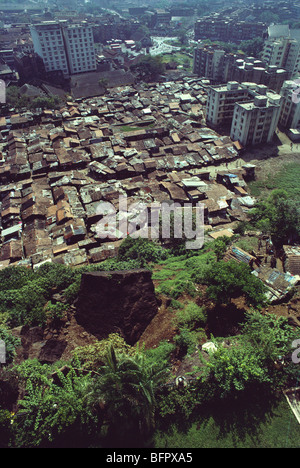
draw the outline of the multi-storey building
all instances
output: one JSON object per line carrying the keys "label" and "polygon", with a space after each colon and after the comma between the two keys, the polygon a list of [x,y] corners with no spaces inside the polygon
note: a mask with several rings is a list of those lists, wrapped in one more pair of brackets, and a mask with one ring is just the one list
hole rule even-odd
{"label": "multi-storey building", "polygon": [[261,59],[268,65],[274,65],[286,69],[290,78],[294,77],[300,70],[300,43],[298,37],[293,37],[295,30],[290,30],[288,25],[271,25],[268,29],[268,39],[265,41],[263,49],[261,53]]}
{"label": "multi-storey building", "polygon": [[229,81],[236,81],[241,82],[245,81],[260,84],[264,84],[269,88],[279,92],[285,80],[288,80],[288,72],[285,70],[274,65],[265,66],[263,62],[253,57],[246,57],[242,54],[227,53],[215,46],[204,46],[200,45],[194,49],[194,61],[193,72],[199,76],[204,77],[210,80],[212,84],[225,83]]}
{"label": "multi-storey building", "polygon": [[248,89],[236,82],[228,82],[227,84],[216,86],[210,86],[208,89],[206,113],[206,121],[210,126],[214,127],[230,125],[233,117],[234,107],[237,102],[246,102],[249,98],[249,94]]}
{"label": "multi-storey building", "polygon": [[204,17],[197,21],[194,28],[195,40],[208,39],[221,41],[238,42],[252,39],[258,37],[262,37],[266,32],[266,25],[261,22],[255,22],[237,21],[231,18],[222,18],[218,16],[207,16],[209,17]]}
{"label": "multi-storey building", "polygon": [[280,116],[279,123],[283,128],[288,129],[296,129],[300,128],[300,94],[299,90],[300,86],[293,81],[289,80],[284,83],[280,93],[283,98]]}
{"label": "multi-storey building", "polygon": [[87,23],[83,22],[77,25],[73,24],[69,24],[65,21],[56,22],[52,21],[48,21],[40,24],[33,25],[30,27],[35,52],[42,58],[46,72],[61,71],[65,77],[73,74],[86,72],[96,70],[96,61],[92,28]]}
{"label": "multi-storey building", "polygon": [[0,50],[0,60],[3,60],[3,62],[10,66],[14,66],[14,53],[13,49],[2,49],[4,50]]}
{"label": "multi-storey building", "polygon": [[211,80],[214,82],[222,82],[223,80],[224,59],[225,55],[225,51],[218,48],[201,46],[194,49],[194,53],[193,72],[199,76],[201,76]]}
{"label": "multi-storey building", "polygon": [[230,136],[233,141],[238,141],[242,146],[255,145],[272,142],[279,120],[281,105],[281,96],[277,94],[265,94],[255,93],[252,100],[244,103],[236,103],[234,110],[232,121]]}
{"label": "multi-storey building", "polygon": [[292,77],[300,71],[300,44],[297,40],[289,38],[279,38],[277,39],[268,39],[265,43],[261,55],[261,59],[268,65],[274,65],[285,69],[289,72],[289,77]]}
{"label": "multi-storey building", "polygon": [[262,84],[273,90],[278,94],[284,82],[288,78],[288,74],[287,70],[278,67],[274,65],[265,66],[265,65],[262,61],[254,59],[253,57],[249,57],[245,60],[239,59],[233,64],[231,72],[231,79],[235,80],[239,82],[252,82],[258,84]]}
{"label": "multi-storey building", "polygon": [[71,75],[73,74],[87,72],[96,70],[96,59],[95,50],[92,27],[83,22],[79,24],[70,24],[67,28],[63,28],[65,43],[65,47],[69,65],[69,71]]}
{"label": "multi-storey building", "polygon": [[206,120],[207,124],[213,127],[223,126],[230,126],[230,135],[233,141],[238,141],[244,146],[262,143],[271,141],[277,126],[280,114],[282,96],[270,90],[266,86],[253,83],[247,83],[229,82],[225,85],[213,86],[208,87],[208,94],[206,112]]}

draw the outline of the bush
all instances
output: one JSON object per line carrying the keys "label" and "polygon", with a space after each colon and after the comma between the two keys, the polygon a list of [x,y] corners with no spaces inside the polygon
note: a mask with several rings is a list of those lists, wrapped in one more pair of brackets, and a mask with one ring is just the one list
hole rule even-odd
{"label": "bush", "polygon": [[106,361],[107,353],[110,347],[113,346],[116,352],[132,356],[136,353],[136,348],[129,345],[124,340],[120,335],[116,333],[111,333],[106,339],[98,341],[93,344],[76,348],[73,353],[73,358],[81,362],[84,368],[92,370],[98,370]]}
{"label": "bush", "polygon": [[119,248],[118,255],[118,260],[126,260],[139,259],[142,263],[147,262],[157,262],[167,258],[167,251],[157,244],[147,239],[139,238],[135,239],[128,237],[122,242]]}
{"label": "bush", "polygon": [[45,309],[46,316],[48,320],[53,321],[59,320],[63,318],[68,307],[67,305],[60,302],[58,302],[54,304],[50,301],[47,305]]}
{"label": "bush", "polygon": [[257,353],[255,353],[253,347],[241,341],[240,343],[234,344],[229,348],[225,348],[221,346],[212,354],[207,365],[208,377],[212,384],[216,386],[216,393],[223,397],[243,391],[253,385],[259,386],[265,384],[270,384],[270,380],[268,375],[268,371],[261,356]]}
{"label": "bush", "polygon": [[213,264],[205,271],[205,282],[208,286],[207,291],[207,295],[217,303],[230,303],[231,299],[244,296],[249,305],[258,306],[262,306],[266,301],[266,288],[261,280],[252,275],[250,267],[244,263],[237,263],[234,261],[225,262],[224,260]]}
{"label": "bush", "polygon": [[51,298],[54,291],[61,291],[71,285],[75,280],[75,270],[64,265],[48,263],[43,265],[36,271],[22,267],[9,267],[1,271],[0,276],[3,280],[0,286],[0,314],[5,314],[7,317],[7,323],[12,327],[26,324],[31,325],[40,325],[44,323],[46,319],[46,315],[44,307]]}
{"label": "bush", "polygon": [[38,371],[43,375],[43,384],[27,379],[25,396],[19,402],[19,406],[15,423],[15,444],[17,448],[46,448],[54,444],[59,447],[59,441],[67,440],[71,444],[77,446],[84,443],[84,438],[93,437],[97,430],[97,414],[90,405],[87,397],[91,388],[92,380],[89,373],[83,374],[71,368],[65,376],[61,371],[56,372],[58,383],[54,383],[50,377],[45,375],[43,370]]}
{"label": "bush", "polygon": [[207,319],[206,313],[203,308],[199,307],[198,305],[193,302],[189,302],[186,307],[182,310],[177,311],[175,319],[175,322],[178,327],[185,327],[189,329],[193,329],[197,326],[200,327],[204,327],[206,323]]}
{"label": "bush", "polygon": [[192,297],[195,296],[196,290],[193,282],[187,279],[176,279],[174,280],[167,280],[163,282],[158,286],[157,291],[159,293],[164,294],[176,300],[180,297],[186,294]]}
{"label": "bush", "polygon": [[12,362],[15,355],[16,349],[19,345],[21,340],[17,338],[12,335],[10,331],[5,328],[1,326],[0,327],[0,340],[4,341],[5,345],[5,352],[6,364],[8,364]]}
{"label": "bush", "polygon": [[145,356],[147,361],[149,365],[153,365],[161,367],[167,367],[169,363],[169,359],[171,354],[174,350],[175,348],[174,344],[166,341],[162,341],[156,348],[148,349],[144,351]]}
{"label": "bush", "polygon": [[174,338],[174,341],[177,347],[178,347],[179,355],[182,356],[193,354],[199,341],[199,336],[198,332],[192,331],[188,328],[186,327],[180,327],[179,332]]}

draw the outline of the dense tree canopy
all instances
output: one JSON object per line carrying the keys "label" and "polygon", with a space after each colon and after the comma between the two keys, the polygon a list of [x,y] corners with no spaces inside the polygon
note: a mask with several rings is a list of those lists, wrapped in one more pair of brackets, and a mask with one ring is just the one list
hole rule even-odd
{"label": "dense tree canopy", "polygon": [[258,229],[270,235],[275,246],[280,247],[285,244],[299,240],[300,232],[300,212],[299,203],[289,197],[286,191],[279,189],[273,191],[266,200],[261,200],[252,211],[251,215],[251,219]]}
{"label": "dense tree canopy", "polygon": [[222,260],[213,264],[205,271],[205,282],[208,286],[207,291],[208,296],[218,303],[229,303],[231,299],[244,295],[247,303],[256,306],[262,305],[266,299],[265,295],[266,289],[263,283],[259,279],[252,275],[250,267],[246,264],[233,261],[226,262]]}
{"label": "dense tree canopy", "polygon": [[20,89],[16,86],[10,86],[7,90],[7,104],[12,107],[19,108],[35,109],[39,108],[46,109],[56,109],[60,107],[63,101],[57,96],[40,96],[33,98],[29,98],[28,96],[20,94]]}
{"label": "dense tree canopy", "polygon": [[159,77],[165,71],[165,67],[160,57],[158,56],[154,56],[146,55],[139,60],[137,64],[131,66],[131,71],[137,75],[138,79],[148,82],[151,81],[156,81]]}

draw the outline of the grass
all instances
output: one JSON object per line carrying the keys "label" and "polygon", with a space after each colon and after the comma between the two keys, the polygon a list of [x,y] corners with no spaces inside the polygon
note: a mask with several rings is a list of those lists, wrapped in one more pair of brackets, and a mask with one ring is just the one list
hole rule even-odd
{"label": "grass", "polygon": [[248,404],[248,406],[239,408],[235,411],[231,405],[224,405],[224,407],[213,410],[202,415],[198,422],[193,423],[189,428],[180,430],[173,426],[168,434],[164,433],[158,432],[155,439],[155,447],[158,448],[230,448],[300,448],[300,426],[290,409],[284,397],[273,407],[269,407],[264,412],[260,406]]}
{"label": "grass", "polygon": [[182,295],[187,294],[193,297],[195,293],[195,273],[202,270],[215,255],[212,251],[204,252],[206,251],[200,251],[198,255],[187,258],[185,256],[179,257],[170,257],[166,260],[154,266],[153,271],[152,278],[156,283],[156,290],[158,294],[160,293],[165,294],[174,299],[178,299]]}
{"label": "grass", "polygon": [[255,251],[257,251],[258,245],[258,241],[257,237],[252,236],[254,237],[247,236],[249,237],[243,236],[245,237],[242,237],[235,242],[235,245],[241,249],[248,252]]}
{"label": "grass", "polygon": [[299,163],[289,163],[284,166],[280,171],[274,174],[270,174],[263,180],[257,180],[249,183],[250,192],[252,196],[257,197],[261,197],[267,192],[271,191],[275,189],[282,189],[287,191],[288,195],[292,198],[300,200],[300,187],[299,183],[300,177],[300,167]]}
{"label": "grass", "polygon": [[124,125],[117,128],[122,132],[129,132],[143,130],[151,129],[156,125],[153,123],[151,123],[146,126],[136,126]]}
{"label": "grass", "polygon": [[162,61],[164,63],[172,62],[176,62],[178,67],[179,66],[183,66],[187,72],[192,70],[193,62],[193,58],[192,58],[185,54],[181,52],[174,52],[170,53],[166,53],[161,55]]}

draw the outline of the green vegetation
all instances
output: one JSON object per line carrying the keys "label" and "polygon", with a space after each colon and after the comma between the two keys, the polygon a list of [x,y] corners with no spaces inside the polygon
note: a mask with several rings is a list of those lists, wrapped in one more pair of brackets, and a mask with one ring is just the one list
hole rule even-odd
{"label": "green vegetation", "polygon": [[261,231],[269,234],[275,247],[281,247],[282,245],[297,241],[300,236],[300,211],[298,201],[290,197],[287,192],[281,189],[273,190],[267,199],[259,202],[250,214],[252,223]]}
{"label": "green vegetation", "polygon": [[0,323],[6,323],[8,327],[13,327],[23,325],[40,325],[45,324],[47,319],[62,317],[66,306],[60,303],[56,304],[51,304],[51,298],[54,293],[64,292],[64,296],[68,304],[71,304],[77,296],[79,290],[81,278],[81,274],[86,271],[95,270],[101,270],[106,271],[114,269],[122,270],[141,266],[141,262],[130,259],[124,262],[112,259],[104,262],[96,266],[91,265],[76,269],[73,269],[64,265],[51,263],[44,264],[38,269],[34,271],[25,267],[9,267],[0,271]]}
{"label": "green vegetation", "polygon": [[16,349],[20,344],[20,340],[12,335],[11,331],[5,327],[4,326],[0,326],[0,340],[2,340],[5,344],[5,352],[6,364],[10,364],[13,360],[16,353]]}
{"label": "green vegetation", "polygon": [[262,282],[257,278],[251,274],[251,270],[249,266],[243,263],[237,263],[233,261],[221,261],[212,264],[205,274],[204,281],[207,285],[207,295],[218,304],[226,304],[230,303],[231,299],[244,296],[248,304],[257,307],[264,305],[266,302],[266,296],[265,298],[266,289]]}
{"label": "green vegetation", "polygon": [[238,44],[219,41],[211,41],[210,39],[206,39],[202,41],[204,44],[211,45],[217,45],[223,50],[227,53],[243,53],[248,56],[257,56],[262,50],[264,42],[262,38],[258,37],[250,40],[243,41]]}
{"label": "green vegetation", "polygon": [[[223,254],[230,243],[242,241],[243,237],[235,236],[208,242],[198,251],[187,251],[173,243],[169,247],[144,239],[126,238],[120,246],[117,258],[75,269],[58,264],[45,264],[35,271],[22,267],[6,268],[0,271],[0,339],[4,339],[8,352],[8,363],[0,369],[0,382],[5,380],[5,386],[0,386],[0,432],[4,446],[21,448],[92,447],[160,447],[164,444],[172,447],[178,440],[181,448],[191,443],[197,446],[286,446],[285,436],[277,434],[278,416],[287,422],[288,409],[278,396],[282,389],[298,384],[299,372],[290,358],[291,345],[297,334],[286,318],[260,312],[260,307],[266,303],[264,284],[251,274],[250,268],[246,264],[223,261]],[[173,340],[161,342],[149,350],[142,342],[130,347],[118,333],[112,333],[105,339],[76,348],[68,361],[51,364],[43,364],[32,358],[20,363],[14,361],[18,341],[13,336],[10,327],[50,323],[59,324],[78,294],[82,272],[96,270],[120,270],[138,267],[151,269],[157,296],[167,296],[169,303],[170,324],[174,329]],[[214,329],[214,324],[226,323],[230,325],[235,299],[242,297],[246,300],[232,334],[220,326]],[[180,360],[186,367],[187,386],[175,385],[174,363]],[[16,413],[12,414],[12,404],[8,394],[23,395],[18,401]],[[202,344],[210,340],[216,348],[205,354],[201,349]],[[221,422],[228,423],[228,430],[217,436]],[[272,203],[281,199],[282,193],[272,193]],[[293,433],[289,444],[293,446],[298,443]],[[251,439],[249,430],[257,427],[257,432]],[[53,300],[53,295],[59,293],[62,302]]]}
{"label": "green vegetation", "polygon": [[157,294],[165,294],[173,299],[177,299],[184,294],[194,297],[196,293],[196,285],[199,279],[200,272],[204,271],[211,260],[212,261],[215,257],[214,252],[210,250],[209,251],[200,255],[195,255],[191,257],[181,256],[171,256],[160,264],[160,268],[154,268],[153,275],[153,280],[159,280],[159,283],[157,287]]}
{"label": "green vegetation", "polygon": [[258,198],[256,205],[250,213],[249,221],[241,224],[236,232],[243,233],[246,229],[250,229],[260,230],[264,233],[270,235],[275,248],[280,249],[282,245],[290,242],[297,243],[300,237],[300,212],[299,208],[300,194],[299,184],[300,170],[299,164],[295,163],[290,163],[285,165],[274,173],[268,175],[263,179],[253,181],[249,184],[251,195]]}
{"label": "green vegetation", "polygon": [[265,180],[259,180],[253,181],[249,183],[249,187],[253,196],[258,197],[263,197],[267,196],[270,191],[277,189],[282,189],[286,191],[289,197],[296,200],[300,200],[300,189],[299,185],[300,173],[300,167],[299,163],[293,163],[285,164],[281,170],[273,172],[268,174]]}
{"label": "green vegetation", "polygon": [[139,80],[147,82],[156,81],[160,75],[164,73],[165,67],[160,57],[154,57],[147,55],[141,58],[138,62],[130,67],[131,71],[135,74]]}
{"label": "green vegetation", "polygon": [[[10,368],[10,384],[16,379],[25,393],[19,403],[16,415],[9,415],[4,407],[0,412],[0,429],[9,439],[9,446],[20,447],[101,447],[131,446],[138,447],[148,445],[160,447],[164,438],[171,444],[175,434],[180,438],[185,438],[181,431],[199,431],[199,445],[204,444],[203,435],[207,433],[203,421],[209,421],[210,434],[208,444],[229,443],[231,436],[237,436],[236,443],[243,445],[246,441],[236,434],[234,426],[220,442],[212,439],[223,412],[229,417],[226,408],[230,407],[236,419],[234,423],[242,425],[246,407],[252,424],[264,426],[267,412],[279,405],[283,411],[283,406],[276,394],[292,377],[296,377],[293,363],[278,367],[273,366],[279,355],[285,356],[289,351],[289,342],[295,338],[295,332],[285,319],[269,315],[263,316],[258,312],[250,312],[246,317],[241,334],[230,339],[226,347],[222,346],[223,338],[215,339],[216,351],[199,366],[194,366],[190,373],[192,379],[187,388],[182,388],[165,385],[172,376],[170,370],[170,357],[175,350],[176,344],[163,342],[156,348],[148,350],[128,346],[121,338],[114,334],[94,346],[77,349],[70,363],[42,364],[35,360],[28,360]],[[189,302],[183,315],[177,315],[178,324],[190,327],[205,323],[206,318],[201,309]],[[283,435],[277,440],[277,446],[284,446]],[[252,440],[253,446],[260,447],[260,442]],[[251,412],[252,406],[256,408],[255,416]],[[250,430],[250,426],[246,424],[244,431]],[[164,437],[156,438],[163,431]],[[0,403],[3,397],[0,391]]]}
{"label": "green vegetation", "polygon": [[146,239],[140,238],[135,239],[127,237],[122,243],[119,249],[118,254],[118,259],[122,261],[139,259],[141,263],[156,262],[166,258],[167,254],[166,250],[160,245]]}
{"label": "green vegetation", "polygon": [[20,89],[16,86],[10,86],[7,90],[7,104],[11,107],[19,109],[23,108],[30,109],[35,109],[39,108],[46,109],[57,109],[61,107],[64,102],[57,96],[50,97],[46,96],[41,96],[33,98],[29,98],[29,97],[20,93]]}
{"label": "green vegetation", "polygon": [[175,425],[171,426],[168,432],[162,431],[157,432],[155,438],[155,446],[162,449],[183,448],[191,449],[198,448],[299,448],[299,440],[300,432],[298,422],[291,413],[286,399],[282,398],[272,404],[263,403],[249,400],[243,405],[232,402],[229,406],[227,401],[215,405],[202,413],[198,420],[188,427]]}
{"label": "green vegetation", "polygon": [[8,325],[12,327],[26,324],[35,325],[43,323],[46,318],[46,313],[44,307],[52,295],[54,290],[58,291],[67,287],[73,280],[75,276],[75,272],[69,268],[62,265],[46,264],[40,267],[36,272],[23,267],[14,268],[13,266],[0,271],[0,317],[4,316]]}
{"label": "green vegetation", "polygon": [[73,354],[75,362],[80,362],[80,366],[85,369],[92,370],[96,371],[100,366],[105,365],[107,353],[112,345],[115,351],[115,352],[128,356],[132,356],[136,353],[136,349],[133,347],[128,345],[122,337],[116,333],[114,333],[109,335],[106,339],[99,341],[87,346],[77,347]]}
{"label": "green vegetation", "polygon": [[177,67],[181,67],[186,71],[192,71],[193,65],[193,58],[188,55],[188,54],[183,52],[183,50],[179,52],[166,53],[161,55],[160,56],[163,64],[174,63],[176,63]]}

